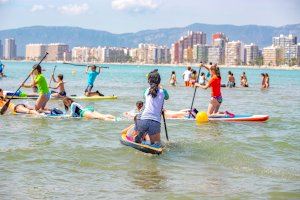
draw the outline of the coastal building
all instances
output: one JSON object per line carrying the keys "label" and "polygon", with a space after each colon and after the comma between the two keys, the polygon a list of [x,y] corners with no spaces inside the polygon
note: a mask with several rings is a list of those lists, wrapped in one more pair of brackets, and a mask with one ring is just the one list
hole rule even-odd
{"label": "coastal building", "polygon": [[276,66],[280,65],[284,63],[284,52],[282,47],[276,46],[269,46],[271,47],[267,47],[263,48],[263,59],[264,65],[272,66]]}
{"label": "coastal building", "polygon": [[153,44],[139,44],[137,51],[137,58],[138,62],[142,63],[153,64],[165,63],[169,63],[171,58],[170,54],[170,50],[168,47],[164,46],[160,46]]}
{"label": "coastal building", "polygon": [[90,48],[88,47],[76,47],[72,48],[72,61],[77,62],[89,62],[89,56]]}
{"label": "coastal building", "polygon": [[284,63],[290,65],[292,64],[290,63],[294,63],[294,61],[298,59],[297,56],[297,48],[298,50],[297,43],[297,36],[293,35],[294,34],[290,34],[286,36],[285,35],[281,35],[278,37],[273,37],[272,41],[272,45],[275,46],[281,47],[283,49],[284,53]]}
{"label": "coastal building", "polygon": [[52,43],[47,45],[47,52],[49,53],[46,59],[48,60],[46,61],[63,61],[64,59],[64,54],[65,52],[69,52],[69,46],[67,44],[59,43]]}
{"label": "coastal building", "polygon": [[189,63],[193,62],[193,48],[191,47],[187,47],[189,48],[184,49],[184,57],[183,55],[184,59],[184,62],[188,62]]}
{"label": "coastal building", "polygon": [[219,64],[224,64],[225,62],[225,52],[226,42],[227,44],[229,40],[228,37],[223,33],[219,32],[212,35],[212,46],[216,46],[220,47],[221,54],[220,57]]}
{"label": "coastal building", "polygon": [[182,37],[172,45],[171,55],[172,59],[172,63],[176,63],[191,62],[188,60],[193,60],[193,58],[190,58],[191,52],[193,55],[193,50],[192,50],[194,45],[201,44],[205,45],[206,43],[206,33],[202,32],[195,32],[189,31],[187,35],[183,37]]}
{"label": "coastal building", "polygon": [[9,39],[5,39],[4,46],[4,59],[10,60],[12,59],[16,59],[17,57],[17,47],[15,43],[15,39],[13,38],[7,38]]}
{"label": "coastal building", "polygon": [[0,41],[0,59],[4,58],[3,57],[3,46],[1,40]]}
{"label": "coastal building", "polygon": [[223,60],[223,48],[220,46],[208,46],[207,51],[208,59],[207,57],[208,62],[211,62],[217,64],[222,64]]}
{"label": "coastal building", "polygon": [[289,45],[293,45],[297,44],[297,36],[296,36],[292,34],[290,34],[287,36],[281,34],[279,37],[273,37],[272,40],[272,45],[274,46],[285,47]]}
{"label": "coastal building", "polygon": [[25,59],[28,61],[35,61],[39,60],[44,56],[47,51],[47,45],[45,44],[27,44],[26,46],[25,55]]}
{"label": "coastal building", "polygon": [[138,60],[138,48],[133,48],[129,50],[129,55],[131,59],[132,62],[137,62]]}
{"label": "coastal building", "polygon": [[241,43],[240,41],[232,41],[227,43],[225,49],[225,64],[228,65],[240,65],[242,62],[241,52],[242,48]]}
{"label": "coastal building", "polygon": [[244,61],[246,65],[254,65],[254,64],[256,60],[259,56],[259,50],[258,46],[252,43],[248,45],[244,45]]}
{"label": "coastal building", "polygon": [[193,61],[197,63],[201,62],[206,63],[208,58],[208,46],[206,45],[201,44],[197,44],[193,46]]}

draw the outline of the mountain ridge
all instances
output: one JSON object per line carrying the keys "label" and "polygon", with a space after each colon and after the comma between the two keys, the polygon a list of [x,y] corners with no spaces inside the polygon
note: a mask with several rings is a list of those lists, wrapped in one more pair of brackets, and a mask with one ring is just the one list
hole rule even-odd
{"label": "mountain ridge", "polygon": [[250,25],[244,25],[240,26],[227,24],[223,25],[219,25],[199,23],[194,23],[184,27],[163,28],[143,30],[135,32],[123,33],[118,34],[102,30],[90,29],[80,27],[66,26],[40,26],[42,25],[24,27],[4,30],[0,30],[0,39],[3,45],[4,38],[16,38],[16,43],[18,47],[18,55],[24,56],[25,52],[25,45],[29,43],[47,43],[60,42],[68,44],[71,48],[75,46],[108,46],[131,47],[136,47],[140,43],[154,43],[160,45],[165,45],[169,46],[189,31],[201,31],[207,33],[207,43],[210,44],[212,34],[218,32],[223,32],[228,36],[230,40],[239,40],[245,43],[257,43],[261,48],[272,44],[272,37],[282,34],[294,34],[300,38],[300,24],[289,24],[277,27],[270,26]]}

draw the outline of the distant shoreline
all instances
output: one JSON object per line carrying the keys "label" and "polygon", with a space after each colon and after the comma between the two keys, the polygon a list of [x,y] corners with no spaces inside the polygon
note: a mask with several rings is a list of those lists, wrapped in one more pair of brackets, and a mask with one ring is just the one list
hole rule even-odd
{"label": "distant shoreline", "polygon": [[[148,66],[167,67],[180,67],[193,66],[197,66],[200,64],[198,63],[177,64],[155,64],[135,63],[87,63],[84,62],[80,63],[75,63],[78,64],[89,65],[93,64],[100,65],[122,65],[127,66],[125,65],[144,66]],[[268,66],[264,65],[260,66],[253,66],[243,65],[235,66],[219,65],[220,68],[228,68],[247,69],[263,69],[282,70],[300,70],[300,66],[288,66],[284,65],[278,66]],[[2,62],[28,62],[28,63],[32,62],[36,62],[36,61],[16,60],[2,60]],[[46,63],[54,63],[63,64],[63,61],[43,61]]]}

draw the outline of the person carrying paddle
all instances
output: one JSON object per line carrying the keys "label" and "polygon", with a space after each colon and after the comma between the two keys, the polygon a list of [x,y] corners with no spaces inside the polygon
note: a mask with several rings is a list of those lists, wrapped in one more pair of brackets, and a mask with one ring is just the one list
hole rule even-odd
{"label": "person carrying paddle", "polygon": [[[88,66],[86,69],[86,73],[88,76],[87,82],[88,84],[85,90],[85,96],[89,96],[87,97],[94,96],[105,96],[102,94],[97,90],[96,92],[92,92],[92,88],[93,88],[96,77],[100,74],[101,70],[101,69],[99,66],[98,69],[99,69],[97,73],[97,70],[96,72],[97,66],[93,65],[94,66]],[[91,68],[90,72],[89,69],[89,68]]]}
{"label": "person carrying paddle", "polygon": [[46,107],[46,105],[49,100],[51,95],[49,90],[47,82],[43,74],[42,73],[42,69],[40,65],[34,65],[33,68],[34,69],[32,73],[33,77],[34,75],[32,83],[27,85],[26,84],[22,84],[22,87],[29,88],[33,88],[31,87],[37,86],[38,90],[39,96],[35,104],[35,110],[38,111],[43,111],[47,110]]}
{"label": "person carrying paddle", "polygon": [[200,87],[204,89],[211,87],[211,97],[209,105],[208,104],[207,115],[210,117],[226,116],[227,115],[231,117],[233,117],[232,114],[226,111],[225,113],[221,112],[219,112],[219,109],[223,100],[222,98],[221,89],[221,76],[219,68],[216,64],[214,66],[213,64],[210,68],[206,67],[205,68],[209,70],[211,77],[211,78],[205,86],[201,85],[198,83],[195,84],[196,87]]}
{"label": "person carrying paddle", "polygon": [[54,77],[54,74],[52,74],[51,80],[52,78],[53,82],[57,83],[55,87],[50,87],[50,86],[49,84],[49,88],[54,89],[58,89],[58,91],[51,91],[51,96],[57,98],[61,98],[66,97],[66,94],[64,85],[65,83],[63,81],[63,75],[61,74],[60,73],[57,77],[57,81]]}
{"label": "person carrying paddle", "polygon": [[162,112],[164,101],[169,99],[168,92],[160,86],[161,79],[160,74],[156,71],[151,71],[148,77],[148,82],[150,86],[144,93],[145,99],[145,104],[144,109],[140,117],[140,120],[137,120],[137,127],[138,134],[135,138],[135,142],[140,143],[142,142],[142,137],[143,139],[147,133],[150,139],[150,144],[160,145],[161,119]]}

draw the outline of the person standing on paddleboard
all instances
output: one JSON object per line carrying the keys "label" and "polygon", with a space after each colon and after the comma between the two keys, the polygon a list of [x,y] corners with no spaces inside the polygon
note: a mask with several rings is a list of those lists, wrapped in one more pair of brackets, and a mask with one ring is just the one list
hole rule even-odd
{"label": "person standing on paddleboard", "polygon": [[207,114],[209,117],[213,117],[228,116],[233,117],[234,115],[226,111],[225,113],[221,112],[219,112],[219,109],[223,100],[221,92],[221,76],[219,68],[216,64],[214,66],[213,64],[210,68],[206,67],[205,68],[209,70],[211,77],[211,78],[205,86],[201,85],[198,83],[195,84],[196,87],[200,87],[204,89],[211,87],[211,97],[209,105],[208,104]]}
{"label": "person standing on paddleboard", "polygon": [[160,145],[161,120],[162,111],[163,107],[164,101],[169,99],[169,95],[167,91],[160,86],[161,79],[160,74],[156,71],[154,71],[149,74],[148,78],[148,82],[150,86],[144,93],[145,99],[145,104],[144,109],[140,117],[140,120],[137,120],[137,127],[138,134],[135,138],[135,142],[140,143],[142,142],[142,138],[147,134],[149,136],[151,144]]}
{"label": "person standing on paddleboard", "polygon": [[42,73],[42,67],[39,65],[34,65],[33,68],[34,69],[32,73],[33,77],[33,79],[32,83],[27,85],[25,84],[22,85],[22,87],[28,88],[32,88],[35,86],[37,86],[39,96],[35,104],[35,110],[38,111],[44,111],[49,109],[46,109],[46,105],[50,98],[51,94],[49,90],[48,85],[46,79]]}

